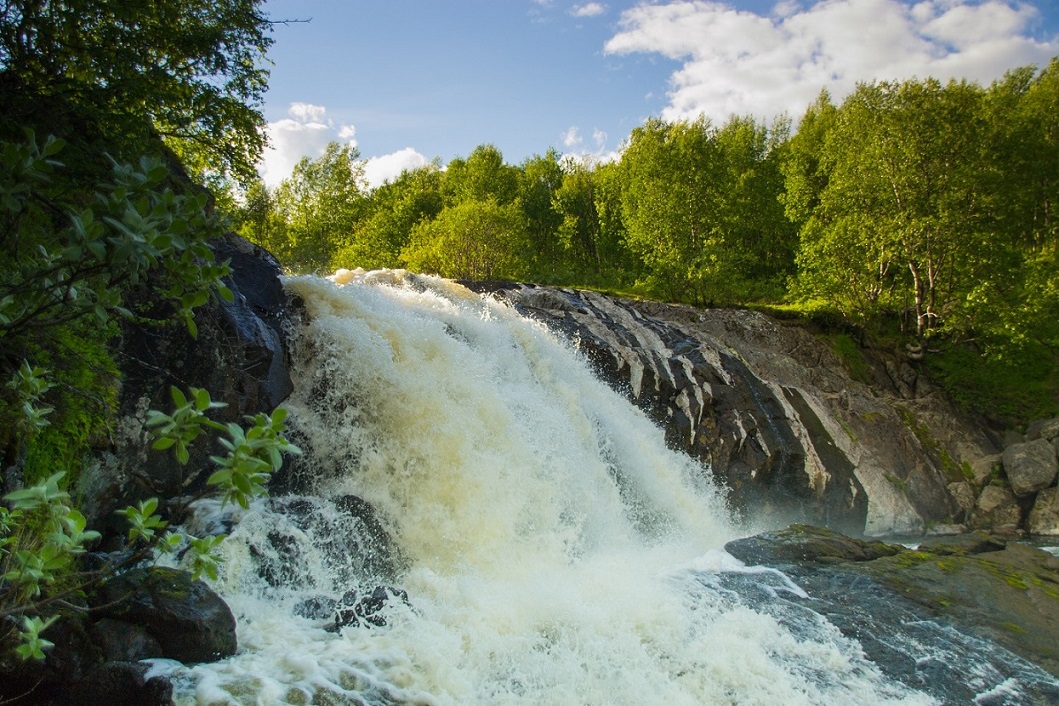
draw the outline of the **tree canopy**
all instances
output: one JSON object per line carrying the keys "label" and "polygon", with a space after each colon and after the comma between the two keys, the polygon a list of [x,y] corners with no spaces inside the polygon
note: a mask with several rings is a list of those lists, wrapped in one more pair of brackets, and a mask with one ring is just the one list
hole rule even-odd
{"label": "tree canopy", "polygon": [[232,176],[248,183],[252,179],[266,137],[260,108],[269,75],[263,59],[271,43],[271,23],[262,12],[264,0],[154,0],[128,3],[120,0],[8,0],[0,4],[0,83],[6,95],[16,92],[27,96],[58,96],[88,116],[115,142],[131,142],[141,151],[152,132],[165,138],[201,172]]}

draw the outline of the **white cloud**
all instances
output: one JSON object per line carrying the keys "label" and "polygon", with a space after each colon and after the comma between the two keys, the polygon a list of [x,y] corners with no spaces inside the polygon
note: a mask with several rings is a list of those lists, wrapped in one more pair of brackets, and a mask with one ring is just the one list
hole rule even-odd
{"label": "white cloud", "polygon": [[571,16],[582,18],[585,17],[594,17],[599,16],[605,13],[607,9],[607,5],[597,2],[590,2],[573,6],[570,11]]}
{"label": "white cloud", "polygon": [[578,126],[571,126],[562,134],[562,144],[567,150],[561,159],[580,164],[596,164],[615,161],[620,158],[620,150],[607,150],[608,136],[606,132],[595,128],[592,133],[593,148],[587,148]]}
{"label": "white cloud", "polygon": [[381,186],[385,181],[392,180],[399,176],[404,171],[428,165],[430,161],[423,155],[409,147],[387,155],[370,158],[365,161],[364,174],[366,180],[371,188]]}
{"label": "white cloud", "polygon": [[1039,13],[1032,5],[1004,0],[922,0],[913,4],[899,0],[819,0],[809,3],[781,0],[768,17],[703,0],[688,0],[663,4],[640,4],[622,13],[619,32],[604,45],[606,54],[657,53],[683,63],[670,79],[669,102],[661,117],[672,120],[704,115],[721,122],[733,114],[751,114],[766,121],[785,111],[796,119],[824,87],[841,101],[860,81],[909,79],[914,77],[965,78],[987,84],[1011,68],[1031,64],[1043,65],[1059,51],[1059,41],[1034,40],[1027,32]]}
{"label": "white cloud", "polygon": [[263,154],[259,168],[263,181],[270,187],[276,186],[290,175],[294,167],[303,156],[316,157],[322,154],[329,142],[336,141],[356,145],[354,137],[355,131],[353,125],[341,125],[336,128],[334,123],[326,114],[326,107],[297,102],[291,104],[288,110],[288,117],[267,124],[271,145]]}
{"label": "white cloud", "polygon": [[580,135],[579,128],[576,126],[572,126],[563,133],[561,140],[564,146],[571,149],[583,145],[583,140]]}

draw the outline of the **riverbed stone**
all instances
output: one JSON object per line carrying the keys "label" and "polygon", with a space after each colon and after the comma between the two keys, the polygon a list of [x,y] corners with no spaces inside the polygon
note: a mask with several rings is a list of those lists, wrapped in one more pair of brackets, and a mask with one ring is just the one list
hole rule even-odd
{"label": "riverbed stone", "polygon": [[1017,527],[1020,523],[1021,513],[1016,496],[1009,488],[996,485],[987,485],[979,496],[976,505],[972,518],[972,526],[977,528],[988,527],[1002,527],[1010,529]]}
{"label": "riverbed stone", "polygon": [[999,453],[980,457],[970,463],[973,480],[976,486],[980,488],[987,484],[993,476],[1002,466],[1003,455]]}
{"label": "riverbed stone", "polygon": [[1059,488],[1053,487],[1039,492],[1035,500],[1034,505],[1029,514],[1027,522],[1027,532],[1036,535],[1059,536]]}
{"label": "riverbed stone", "polygon": [[1010,446],[1003,451],[1003,466],[1014,493],[1019,497],[1026,497],[1055,483],[1059,470],[1059,461],[1056,456],[1056,450],[1049,441],[1041,438],[1036,440]]}

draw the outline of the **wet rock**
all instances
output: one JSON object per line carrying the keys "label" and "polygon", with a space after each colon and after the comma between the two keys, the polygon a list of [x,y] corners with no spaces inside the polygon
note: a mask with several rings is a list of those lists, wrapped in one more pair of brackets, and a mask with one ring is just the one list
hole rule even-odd
{"label": "wet rock", "polygon": [[[927,540],[914,550],[888,545],[882,552],[863,552],[859,542],[817,529],[793,527],[728,544],[742,555],[781,570],[809,595],[805,598],[774,593],[772,600],[803,605],[823,615],[845,635],[859,641],[868,657],[887,674],[946,703],[968,703],[1004,684],[1018,683],[1019,696],[1004,703],[1030,704],[1055,703],[1059,695],[1059,645],[1054,638],[1059,632],[1059,563],[1046,552],[984,532]],[[773,610],[782,620],[788,609]],[[789,539],[791,548],[781,547]],[[752,547],[751,554],[739,550]]]}
{"label": "wet rock", "polygon": [[334,624],[326,629],[336,631],[343,627],[371,626],[378,627],[383,627],[387,624],[385,615],[381,612],[391,599],[398,598],[407,605],[409,602],[407,592],[393,587],[379,586],[374,589],[371,594],[358,598],[356,591],[347,592],[339,603],[339,607],[336,611]]}
{"label": "wet rock", "polygon": [[805,521],[857,534],[881,535],[923,532],[927,526],[953,517],[960,511],[947,488],[954,464],[997,452],[993,439],[936,392],[918,369],[904,360],[872,360],[864,374],[871,386],[852,380],[849,369],[824,338],[798,326],[753,311],[696,308],[618,299],[589,292],[509,283],[467,284],[505,299],[523,314],[536,318],[576,343],[602,377],[648,413],[665,430],[667,442],[708,464],[738,513],[775,522]]}
{"label": "wet rock", "polygon": [[1049,441],[1040,438],[1036,440],[1008,446],[1003,453],[1003,467],[1016,496],[1025,497],[1054,484],[1059,473],[1059,461],[1056,456],[1056,451]]}
{"label": "wet rock", "polygon": [[989,527],[1014,529],[1019,526],[1021,518],[1021,510],[1015,495],[1009,488],[995,485],[987,485],[978,498],[972,519],[972,525],[977,528]]}
{"label": "wet rock", "polygon": [[164,651],[160,643],[148,633],[145,626],[108,618],[103,618],[89,626],[88,630],[96,645],[102,652],[107,661],[131,662],[164,656]]}
{"label": "wet rock", "polygon": [[92,603],[104,617],[138,626],[161,647],[161,656],[189,664],[217,660],[234,654],[237,648],[235,619],[225,602],[202,581],[193,579],[190,573],[170,568],[153,567],[133,570],[109,580],[97,591]]}
{"label": "wet rock", "polygon": [[847,562],[868,561],[900,552],[899,547],[881,542],[855,539],[824,528],[806,525],[792,525],[785,529],[761,534],[729,542],[725,546],[725,550],[741,561],[750,565],[794,563],[833,564]]}
{"label": "wet rock", "polygon": [[243,424],[247,415],[271,411],[288,396],[293,387],[288,370],[284,322],[291,316],[292,305],[279,282],[280,266],[266,251],[234,235],[210,243],[218,260],[230,260],[233,273],[225,282],[235,297],[232,303],[216,297],[195,312],[198,335],[193,338],[182,323],[167,318],[169,311],[161,306],[147,313],[144,318],[125,322],[118,357],[122,378],[116,454],[81,481],[81,487],[91,489],[84,506],[91,526],[119,534],[124,527],[113,511],[151,496],[166,499],[203,490],[210,470],[209,456],[218,450],[207,438],[191,446],[191,459],[187,465],[180,465],[172,455],[150,450],[150,437],[144,426],[147,409],[172,410],[171,385],[186,391],[191,386],[208,389],[213,400],[228,405],[210,414],[217,421]]}
{"label": "wet rock", "polygon": [[159,675],[148,676],[150,666],[142,663],[126,662],[108,662],[93,669],[71,689],[68,700],[63,702],[75,706],[171,706],[173,702],[173,687],[168,678]]}
{"label": "wet rock", "polygon": [[314,620],[323,620],[332,617],[335,613],[339,603],[336,599],[323,595],[307,597],[300,601],[292,610],[292,614],[302,617]]}
{"label": "wet rock", "polygon": [[1053,487],[1040,491],[1035,500],[1033,507],[1028,516],[1026,529],[1030,533],[1036,535],[1059,536],[1059,488]]}

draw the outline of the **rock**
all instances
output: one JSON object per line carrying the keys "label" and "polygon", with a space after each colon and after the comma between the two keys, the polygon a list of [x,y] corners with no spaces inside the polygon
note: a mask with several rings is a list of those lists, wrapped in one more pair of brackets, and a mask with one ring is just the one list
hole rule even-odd
{"label": "rock", "polygon": [[159,642],[149,634],[144,626],[109,618],[104,618],[89,626],[88,630],[96,645],[103,653],[104,658],[109,661],[131,662],[164,656],[164,652]]}
{"label": "rock", "polygon": [[1053,487],[1039,492],[1029,515],[1026,528],[1029,533],[1036,535],[1059,536],[1059,488]]}
{"label": "rock", "polygon": [[1041,438],[1048,440],[1054,440],[1059,438],[1059,417],[1045,421],[1041,426],[1039,432]]}
{"label": "rock", "polygon": [[724,589],[739,593],[740,601],[783,622],[806,608],[823,616],[845,636],[856,641],[882,673],[924,693],[939,703],[986,703],[979,697],[990,692],[1003,693],[1006,685],[1017,679],[1020,697],[1011,703],[1059,703],[1059,644],[1053,639],[1059,628],[1059,565],[1045,552],[980,531],[959,537],[930,538],[916,550],[870,542],[867,551],[859,541],[815,528],[793,527],[777,532],[771,532],[730,543],[726,548],[780,570],[805,593],[761,589],[759,574],[722,576]]}
{"label": "rock", "polygon": [[234,654],[237,647],[235,619],[225,602],[202,581],[193,579],[190,573],[176,569],[152,567],[145,569],[135,569],[111,579],[99,588],[91,603],[103,617],[141,627],[160,647],[162,656],[189,664],[217,660]]}
{"label": "rock", "polygon": [[1028,425],[1025,437],[1027,441],[1042,439],[1049,441],[1059,436],[1059,418],[1036,420]]}
{"label": "rock", "polygon": [[668,443],[702,461],[728,492],[734,511],[775,522],[805,521],[857,534],[878,535],[921,532],[930,524],[947,521],[959,512],[946,484],[956,481],[961,459],[985,456],[997,451],[991,436],[933,389],[922,372],[901,357],[882,362],[883,354],[864,351],[863,356],[874,356],[861,374],[872,386],[851,379],[849,366],[839,358],[827,339],[795,325],[753,311],[689,307],[625,300],[595,293],[512,283],[466,283],[473,289],[493,294],[575,342],[601,376],[640,407],[664,429]]}
{"label": "rock", "polygon": [[1039,439],[1010,446],[1003,451],[1003,467],[1016,496],[1025,497],[1054,484],[1059,473],[1059,461],[1056,456],[1056,451],[1049,441]]}
{"label": "rock", "polygon": [[191,386],[208,389],[213,400],[228,405],[210,413],[215,421],[244,424],[246,416],[274,410],[293,389],[288,369],[284,322],[290,317],[292,307],[279,280],[280,266],[266,251],[234,235],[210,243],[219,261],[229,259],[233,272],[225,281],[235,298],[231,303],[216,297],[195,311],[198,337],[192,337],[182,323],[166,320],[167,310],[162,306],[144,318],[123,322],[122,341],[117,357],[122,376],[116,453],[109,464],[103,464],[81,482],[81,487],[93,489],[84,506],[91,526],[118,534],[123,530],[122,520],[115,516],[115,510],[152,496],[165,500],[204,489],[209,467],[208,457],[217,449],[207,438],[191,446],[191,459],[187,465],[180,465],[171,454],[150,450],[150,437],[144,425],[147,410],[172,411],[171,385],[186,391]]}
{"label": "rock", "polygon": [[977,528],[992,527],[1003,527],[1012,529],[1019,526],[1021,518],[1021,511],[1014,493],[1009,488],[993,485],[986,485],[979,497],[972,518],[972,526]]}
{"label": "rock", "polygon": [[108,662],[97,667],[91,671],[71,688],[67,699],[62,702],[75,706],[98,706],[102,704],[109,706],[171,706],[173,702],[173,687],[168,678],[159,675],[148,677],[150,666],[142,663],[126,662]]}
{"label": "rock", "polygon": [[980,457],[970,463],[974,482],[976,486],[980,488],[987,484],[990,480],[1002,467],[1003,454],[991,454],[986,456]]}
{"label": "rock", "polygon": [[1003,550],[1007,545],[1007,540],[985,531],[980,530],[975,532],[953,536],[939,537],[933,537],[926,540],[919,545],[918,550],[929,552],[939,555],[966,554],[978,554]]}
{"label": "rock", "polygon": [[855,561],[868,561],[897,553],[901,548],[876,541],[867,541],[855,539],[824,528],[805,525],[792,525],[786,529],[757,535],[729,542],[725,546],[725,550],[741,561],[749,565],[797,563],[831,564]]}
{"label": "rock", "polygon": [[977,499],[977,495],[974,489],[970,483],[966,481],[951,483],[947,486],[955,501],[960,511],[958,516],[961,518],[969,517],[975,507]]}
{"label": "rock", "polygon": [[407,593],[403,590],[391,587],[380,586],[375,588],[371,594],[358,599],[355,591],[347,592],[336,611],[334,624],[328,627],[328,631],[336,631],[340,628],[350,626],[383,627],[387,624],[385,615],[380,613],[392,598],[398,598],[407,605],[409,603]]}

